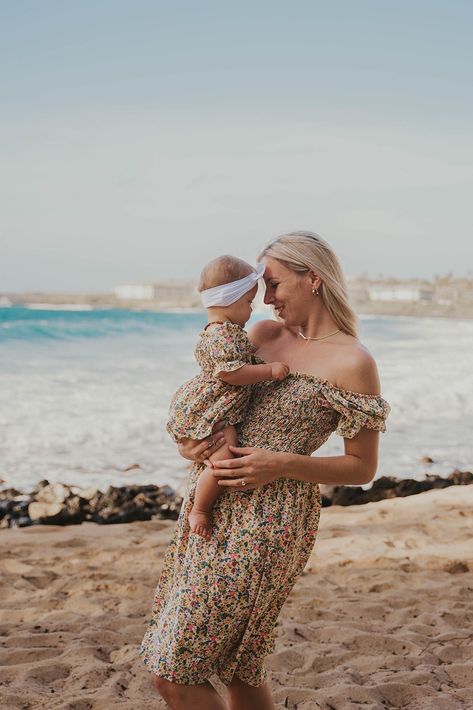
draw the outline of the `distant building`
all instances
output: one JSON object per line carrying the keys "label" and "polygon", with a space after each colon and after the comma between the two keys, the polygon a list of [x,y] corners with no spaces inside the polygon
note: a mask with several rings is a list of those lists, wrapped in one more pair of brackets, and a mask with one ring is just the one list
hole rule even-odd
{"label": "distant building", "polygon": [[156,298],[165,303],[175,303],[179,304],[191,301],[196,301],[200,302],[194,282],[160,282],[155,285],[155,290]]}
{"label": "distant building", "polygon": [[178,307],[195,306],[200,304],[200,298],[196,290],[196,286],[194,282],[188,282],[167,281],[145,284],[125,284],[116,286],[113,292],[115,297],[120,300],[128,301],[132,300],[147,301],[152,301],[162,306],[169,307]]}
{"label": "distant building", "polygon": [[433,298],[433,288],[422,285],[411,285],[407,284],[389,285],[380,284],[378,285],[369,285],[367,289],[370,301],[395,302],[431,302]]}
{"label": "distant building", "polygon": [[115,287],[114,294],[117,299],[126,300],[154,300],[156,297],[156,287],[152,284],[126,284]]}

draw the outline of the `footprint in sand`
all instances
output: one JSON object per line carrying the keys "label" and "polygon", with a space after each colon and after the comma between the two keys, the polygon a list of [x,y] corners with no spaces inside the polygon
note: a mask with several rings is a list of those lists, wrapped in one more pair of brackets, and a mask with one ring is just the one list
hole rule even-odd
{"label": "footprint in sand", "polygon": [[76,547],[83,547],[87,545],[87,543],[85,540],[74,538],[70,538],[72,539],[56,542],[51,546],[55,548]]}
{"label": "footprint in sand", "polygon": [[418,548],[419,545],[418,544],[416,540],[412,538],[407,538],[404,542],[404,547],[408,549],[413,549]]}

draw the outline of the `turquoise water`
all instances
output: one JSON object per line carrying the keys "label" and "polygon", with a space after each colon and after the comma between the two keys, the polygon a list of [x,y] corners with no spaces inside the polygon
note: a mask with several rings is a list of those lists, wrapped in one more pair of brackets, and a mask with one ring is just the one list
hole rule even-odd
{"label": "turquoise water", "polygon": [[[186,478],[187,463],[179,456],[164,427],[169,399],[178,385],[198,372],[192,353],[199,333],[205,322],[205,313],[155,313],[115,309],[71,310],[12,307],[0,309],[0,474],[6,484],[27,488],[42,478],[85,485],[120,485],[132,482],[176,485]],[[392,405],[387,434],[383,434],[378,475],[387,474],[422,478],[426,471],[447,474],[455,467],[472,467],[471,424],[473,413],[473,377],[470,358],[473,344],[473,322],[430,318],[364,317],[360,321],[361,338],[378,361],[383,395]],[[343,440],[334,434],[319,452],[323,456],[342,453]],[[427,469],[419,460],[427,454],[436,462]],[[135,463],[141,467],[128,474],[124,469]],[[270,310],[253,318],[270,317]]]}
{"label": "turquoise water", "polygon": [[40,343],[47,341],[69,341],[75,339],[84,339],[115,338],[123,335],[152,336],[159,331],[164,333],[169,330],[199,328],[205,321],[205,315],[199,312],[187,313],[161,313],[115,309],[91,309],[84,307],[80,310],[14,307],[0,308],[0,343],[4,344],[9,341],[18,341]]}

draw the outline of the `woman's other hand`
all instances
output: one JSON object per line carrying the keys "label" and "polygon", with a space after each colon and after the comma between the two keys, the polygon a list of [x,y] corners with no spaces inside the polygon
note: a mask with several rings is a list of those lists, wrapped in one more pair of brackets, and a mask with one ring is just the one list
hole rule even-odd
{"label": "woman's other hand", "polygon": [[[256,447],[238,447],[229,445],[229,448],[236,458],[223,460],[215,462],[213,466],[206,463],[208,467],[213,469],[213,476],[218,479],[218,484],[222,487],[226,486],[235,490],[253,490],[274,481],[283,474],[284,466],[284,454]],[[245,479],[245,486],[241,485],[241,479]]]}
{"label": "woman's other hand", "polygon": [[202,440],[186,439],[182,439],[178,445],[178,449],[181,456],[189,460],[212,465],[208,458],[211,455],[227,442],[226,441],[222,430],[224,427],[224,423],[220,423],[215,426],[212,434]]}

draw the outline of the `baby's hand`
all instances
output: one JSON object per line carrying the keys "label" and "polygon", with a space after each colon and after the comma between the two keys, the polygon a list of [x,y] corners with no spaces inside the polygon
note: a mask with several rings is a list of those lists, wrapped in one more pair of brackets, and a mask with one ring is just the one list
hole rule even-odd
{"label": "baby's hand", "polygon": [[287,364],[280,362],[271,363],[271,380],[283,380],[289,373],[289,367]]}

